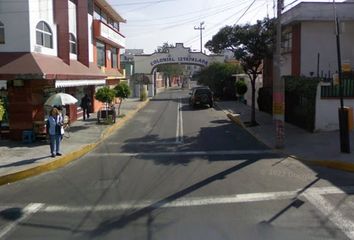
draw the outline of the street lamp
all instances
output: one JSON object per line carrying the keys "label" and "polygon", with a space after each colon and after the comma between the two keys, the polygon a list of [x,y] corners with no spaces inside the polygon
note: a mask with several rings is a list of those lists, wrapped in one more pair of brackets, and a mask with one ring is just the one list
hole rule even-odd
{"label": "street lamp", "polygon": [[339,117],[340,140],[340,144],[341,152],[346,153],[350,153],[350,144],[349,133],[348,116],[348,112],[344,107],[343,93],[342,74],[341,54],[340,41],[340,34],[338,16],[337,16],[335,0],[333,0],[334,19],[336,38],[337,57],[338,67],[338,79],[339,87],[340,103],[340,107],[338,111]]}

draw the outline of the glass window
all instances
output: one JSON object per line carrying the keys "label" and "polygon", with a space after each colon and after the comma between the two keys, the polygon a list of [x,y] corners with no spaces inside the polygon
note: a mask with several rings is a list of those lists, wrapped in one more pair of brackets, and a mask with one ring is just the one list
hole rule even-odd
{"label": "glass window", "polygon": [[96,4],[94,7],[94,16],[93,14],[94,19],[99,20],[101,19],[101,14],[100,16],[101,10]]}
{"label": "glass window", "polygon": [[119,23],[118,22],[114,22],[114,27],[118,32],[119,30]]}
{"label": "glass window", "polygon": [[4,44],[5,42],[5,29],[4,25],[0,20],[0,44]]}
{"label": "glass window", "polygon": [[37,44],[48,48],[52,48],[53,46],[53,42],[52,38],[53,38],[51,30],[47,23],[46,23],[43,21],[42,21],[38,23],[36,27],[36,42]]}
{"label": "glass window", "polygon": [[98,41],[96,42],[97,54],[97,65],[100,66],[106,66],[105,61],[106,60],[105,45],[104,43]]}
{"label": "glass window", "polygon": [[77,42],[75,37],[74,34],[70,33],[69,38],[70,49],[70,53],[75,54],[77,54]]}
{"label": "glass window", "polygon": [[117,48],[111,48],[111,62],[112,68],[118,68],[118,59]]}
{"label": "glass window", "polygon": [[101,11],[101,21],[105,23],[107,23],[108,19],[107,14]]}

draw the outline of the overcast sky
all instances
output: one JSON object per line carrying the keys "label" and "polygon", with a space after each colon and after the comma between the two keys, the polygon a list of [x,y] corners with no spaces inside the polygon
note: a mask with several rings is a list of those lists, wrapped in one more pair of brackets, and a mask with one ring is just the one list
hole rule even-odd
{"label": "overcast sky", "polygon": [[[274,17],[273,4],[273,0],[107,0],[128,22],[121,24],[121,33],[126,36],[126,48],[130,49],[133,48],[144,49],[144,53],[152,53],[159,46],[166,42],[173,44],[177,42],[182,42],[187,47],[199,51],[200,47],[200,31],[194,29],[194,27],[198,27],[201,22],[204,22],[203,41],[203,45],[217,33],[219,29],[226,25],[241,24],[248,22],[253,23],[258,19],[262,19],[268,15]],[[285,0],[285,5],[290,4],[294,0]],[[299,2],[298,0],[295,5]]]}

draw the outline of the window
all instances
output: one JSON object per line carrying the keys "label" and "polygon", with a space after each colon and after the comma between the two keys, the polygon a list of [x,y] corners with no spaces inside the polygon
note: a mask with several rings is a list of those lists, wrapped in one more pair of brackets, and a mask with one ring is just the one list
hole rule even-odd
{"label": "window", "polygon": [[48,48],[52,48],[53,47],[52,38],[53,37],[52,34],[51,30],[47,23],[46,23],[43,21],[42,21],[38,23],[36,27],[36,42],[37,44]]}
{"label": "window", "polygon": [[292,32],[285,32],[287,33],[283,33],[282,42],[282,53],[288,53],[292,51]]}
{"label": "window", "polygon": [[5,42],[5,30],[4,25],[0,20],[0,44],[4,44]]}
{"label": "window", "polygon": [[107,65],[105,63],[106,58],[105,54],[106,56],[105,49],[105,44],[101,42],[97,41],[96,43],[97,53],[97,65],[99,66],[103,66]]}
{"label": "window", "polygon": [[99,20],[101,19],[101,10],[96,4],[94,7],[94,19]]}
{"label": "window", "polygon": [[75,34],[70,33],[69,36],[70,52],[70,53],[75,54],[77,54],[77,44],[76,39],[74,35]]}
{"label": "window", "polygon": [[118,68],[118,59],[117,48],[111,48],[111,62],[112,68]]}

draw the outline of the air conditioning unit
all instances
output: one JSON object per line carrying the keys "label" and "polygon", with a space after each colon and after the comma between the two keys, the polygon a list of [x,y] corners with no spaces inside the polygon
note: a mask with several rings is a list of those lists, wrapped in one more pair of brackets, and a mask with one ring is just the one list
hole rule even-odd
{"label": "air conditioning unit", "polygon": [[35,46],[34,49],[35,52],[41,53],[42,51],[42,47],[40,46]]}

